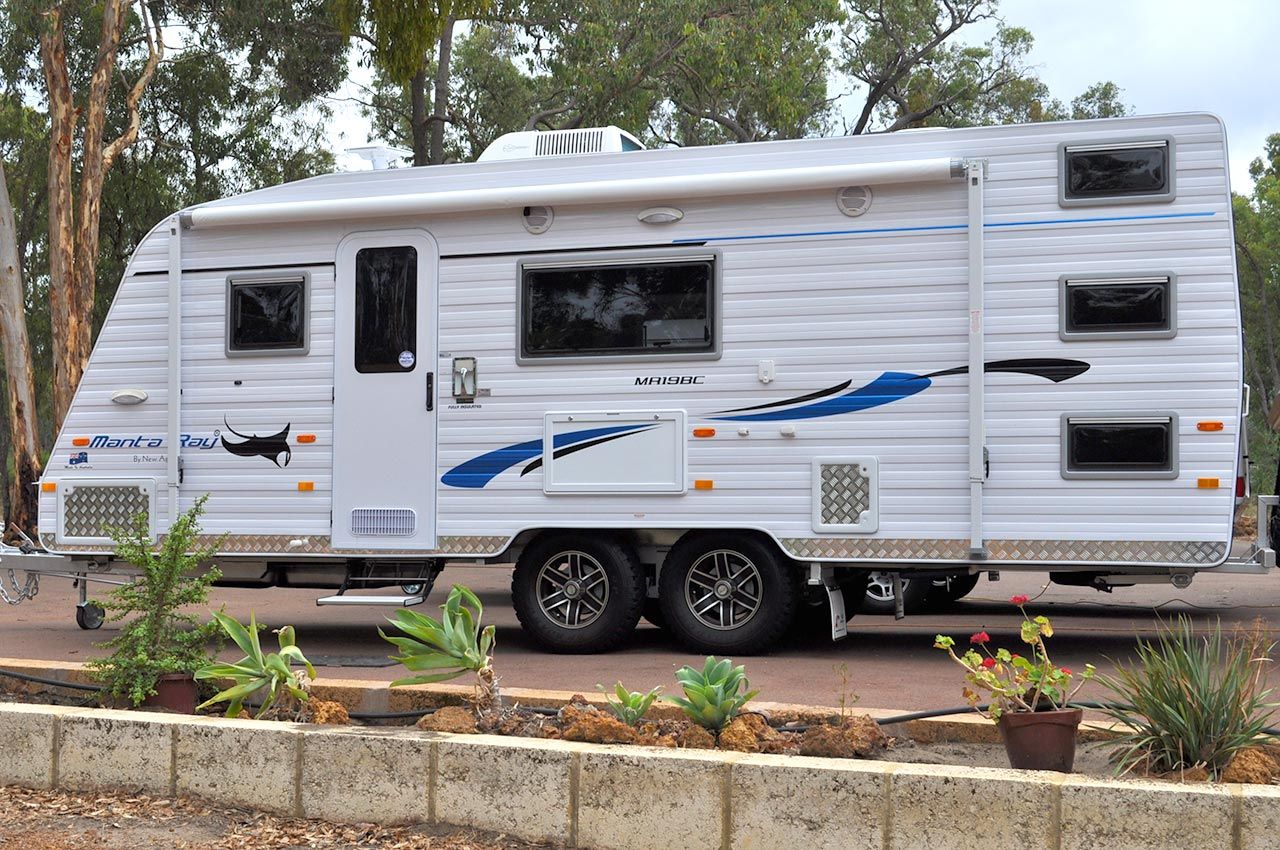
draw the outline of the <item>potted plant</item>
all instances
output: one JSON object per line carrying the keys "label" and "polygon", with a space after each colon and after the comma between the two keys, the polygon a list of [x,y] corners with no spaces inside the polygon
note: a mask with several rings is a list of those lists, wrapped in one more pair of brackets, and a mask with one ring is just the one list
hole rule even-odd
{"label": "potted plant", "polygon": [[[955,651],[955,642],[950,636],[936,635],[934,647],[943,650],[966,671],[964,695],[969,703],[997,723],[1011,764],[1015,768],[1070,772],[1074,763],[1077,730],[1082,716],[1081,709],[1068,707],[1070,701],[1087,680],[1094,677],[1095,667],[1087,664],[1074,685],[1076,675],[1068,668],[1055,665],[1050,658],[1045,642],[1055,632],[1046,616],[1031,617],[1025,610],[1027,596],[1017,595],[1009,600],[1022,612],[1021,639],[1030,648],[1026,655],[1013,653],[1003,648],[991,652],[989,635],[981,630],[970,637],[970,648],[958,657]],[[983,708],[978,708],[985,694],[989,696],[989,703]]]}
{"label": "potted plant", "polygon": [[218,543],[202,548],[194,546],[200,532],[199,521],[207,496],[203,496],[173,524],[157,548],[151,539],[146,514],[138,514],[130,527],[113,531],[117,557],[135,566],[140,574],[131,582],[114,588],[102,603],[110,621],[123,623],[117,636],[97,646],[111,650],[110,656],[88,662],[103,689],[104,699],[131,704],[154,706],[184,713],[194,713],[198,693],[194,672],[211,661],[208,645],[218,627],[216,622],[204,622],[183,610],[207,605],[209,588],[221,575],[215,566],[199,574],[198,568],[213,555]]}

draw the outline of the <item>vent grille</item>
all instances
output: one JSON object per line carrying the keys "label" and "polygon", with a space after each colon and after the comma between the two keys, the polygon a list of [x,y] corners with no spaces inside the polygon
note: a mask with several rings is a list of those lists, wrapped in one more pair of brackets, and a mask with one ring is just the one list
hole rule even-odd
{"label": "vent grille", "polygon": [[554,212],[552,207],[546,206],[525,206],[522,211],[522,222],[524,227],[529,233],[537,235],[546,232],[551,226],[554,220]]}
{"label": "vent grille", "polygon": [[821,464],[820,473],[820,521],[825,526],[856,526],[862,522],[864,512],[870,508],[871,477],[860,463]]}
{"label": "vent grille", "polygon": [[384,509],[364,508],[351,511],[351,534],[358,536],[410,536],[416,532],[416,512],[411,509]]}
{"label": "vent grille", "polygon": [[62,533],[64,537],[109,539],[114,529],[130,527],[138,514],[146,514],[149,524],[151,504],[149,491],[141,485],[76,485],[65,487],[63,498],[63,516]]}
{"label": "vent grille", "polygon": [[837,194],[837,206],[844,215],[851,217],[861,216],[869,210],[873,199],[872,189],[868,186],[851,186],[840,189]]}
{"label": "vent grille", "polygon": [[562,155],[600,152],[603,148],[603,131],[599,129],[575,130],[549,131],[541,133],[536,137],[534,156]]}

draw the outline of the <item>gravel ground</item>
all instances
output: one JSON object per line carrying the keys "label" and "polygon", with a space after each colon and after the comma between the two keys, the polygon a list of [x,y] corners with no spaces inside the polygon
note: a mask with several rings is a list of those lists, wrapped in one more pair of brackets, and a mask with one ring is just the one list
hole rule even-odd
{"label": "gravel ground", "polygon": [[0,786],[0,850],[304,850],[528,850],[549,845],[537,845],[495,834],[434,827],[390,828],[275,817],[254,812],[212,806],[188,798],[169,799],[109,793],[73,794]]}

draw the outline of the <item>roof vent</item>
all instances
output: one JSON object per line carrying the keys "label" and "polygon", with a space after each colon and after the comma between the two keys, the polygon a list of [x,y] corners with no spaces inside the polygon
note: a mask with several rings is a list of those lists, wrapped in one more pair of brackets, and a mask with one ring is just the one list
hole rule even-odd
{"label": "roof vent", "polygon": [[838,191],[836,200],[839,210],[845,215],[851,217],[859,217],[869,210],[873,197],[871,187],[867,186],[851,186],[842,188]]}
{"label": "roof vent", "polygon": [[643,145],[632,135],[615,126],[600,128],[545,131],[524,131],[505,134],[491,143],[479,157],[477,161],[514,160],[534,157],[610,153],[644,149]]}

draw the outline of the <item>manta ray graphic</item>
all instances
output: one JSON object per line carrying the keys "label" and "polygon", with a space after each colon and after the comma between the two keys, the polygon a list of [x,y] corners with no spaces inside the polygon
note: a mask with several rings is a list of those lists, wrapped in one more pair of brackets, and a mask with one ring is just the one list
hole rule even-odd
{"label": "manta ray graphic", "polygon": [[[229,442],[225,433],[221,435],[222,446],[234,455],[245,457],[262,457],[273,462],[276,466],[282,468],[288,465],[291,459],[291,449],[287,441],[292,423],[287,424],[279,433],[265,436],[243,434],[232,428],[224,416],[224,423],[228,432],[244,441],[237,443]],[[282,454],[284,458],[283,463],[279,460]]]}

